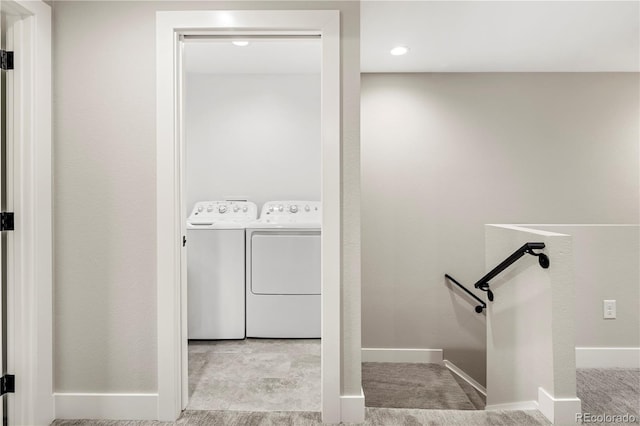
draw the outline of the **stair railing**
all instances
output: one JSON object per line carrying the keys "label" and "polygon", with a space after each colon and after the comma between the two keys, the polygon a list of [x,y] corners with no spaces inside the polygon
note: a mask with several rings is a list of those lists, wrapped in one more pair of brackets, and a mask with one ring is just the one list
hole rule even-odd
{"label": "stair railing", "polygon": [[[541,242],[534,243],[528,242],[518,249],[502,262],[481,278],[474,284],[474,288],[479,289],[487,293],[487,297],[489,301],[494,301],[494,295],[490,288],[489,281],[494,278],[526,254],[529,254],[538,257],[538,261],[540,266],[545,269],[549,268],[550,262],[548,256],[543,253],[537,253],[533,251],[545,248],[545,244]],[[486,308],[486,304],[479,298],[464,286],[447,273],[445,277],[453,282],[461,288],[468,294],[481,304],[475,307],[475,312],[480,313]]]}

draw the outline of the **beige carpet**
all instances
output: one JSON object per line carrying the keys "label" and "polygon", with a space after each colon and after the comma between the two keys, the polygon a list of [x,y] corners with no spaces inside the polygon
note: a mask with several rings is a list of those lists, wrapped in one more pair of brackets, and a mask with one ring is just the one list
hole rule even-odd
{"label": "beige carpet", "polygon": [[365,405],[369,407],[454,410],[475,410],[476,408],[445,366],[437,364],[413,363],[404,363],[364,362],[362,366],[362,385],[365,397]]}

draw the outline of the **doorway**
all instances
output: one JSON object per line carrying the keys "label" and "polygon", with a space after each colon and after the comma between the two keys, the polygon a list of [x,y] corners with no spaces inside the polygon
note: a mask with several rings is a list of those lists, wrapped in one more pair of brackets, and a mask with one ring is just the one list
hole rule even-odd
{"label": "doorway", "polygon": [[321,197],[322,203],[321,270],[321,358],[321,407],[323,422],[340,422],[340,180],[340,76],[339,13],[335,11],[184,11],[184,12],[157,12],[157,149],[158,339],[158,419],[163,420],[175,420],[188,403],[187,286],[186,248],[183,242],[186,235],[186,223],[184,179],[185,163],[182,91],[184,82],[181,39],[186,35],[223,35],[229,37],[265,36],[270,37],[295,36],[315,36],[320,38],[322,49],[321,88]]}
{"label": "doorway", "polygon": [[321,263],[321,174],[320,113],[321,41],[319,36],[241,37],[185,35],[181,40],[183,57],[182,114],[184,165],[184,213],[187,217],[187,266],[188,410],[273,411],[320,411]]}
{"label": "doorway", "polygon": [[[51,115],[51,7],[40,1],[1,0],[0,5],[2,32],[3,65],[2,76],[2,210],[5,219],[13,212],[13,226],[5,220],[2,241],[3,262],[2,269],[3,287],[2,291],[3,367],[3,420],[5,424],[49,424],[54,416],[53,380],[52,309],[52,194]],[[15,392],[11,391],[11,381],[15,382]]]}

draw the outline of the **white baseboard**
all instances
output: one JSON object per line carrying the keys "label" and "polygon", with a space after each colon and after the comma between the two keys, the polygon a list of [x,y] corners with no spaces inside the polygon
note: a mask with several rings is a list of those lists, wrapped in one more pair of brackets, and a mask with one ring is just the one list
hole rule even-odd
{"label": "white baseboard", "polygon": [[576,415],[582,412],[581,409],[581,400],[578,398],[554,398],[540,386],[538,389],[538,402],[539,410],[552,424],[575,424],[577,419]]}
{"label": "white baseboard", "polygon": [[55,409],[55,419],[95,419],[124,420],[156,420],[158,415],[158,394],[109,394],[87,393],[54,393]]}
{"label": "white baseboard", "polygon": [[479,383],[465,372],[450,361],[445,359],[443,362],[446,367],[454,374],[461,378],[475,388],[479,392],[485,396],[487,395],[486,388]]}
{"label": "white baseboard", "polygon": [[539,409],[538,402],[534,401],[522,401],[520,402],[506,403],[500,404],[486,405],[485,408],[486,411],[505,410],[535,410]]}
{"label": "white baseboard", "polygon": [[389,362],[424,363],[432,363],[443,364],[443,349],[423,349],[401,348],[362,348],[361,356],[362,358],[362,362]]}
{"label": "white baseboard", "polygon": [[341,423],[363,423],[365,419],[365,395],[361,387],[360,395],[354,395],[340,396],[341,406]]}
{"label": "white baseboard", "polygon": [[630,347],[631,348],[608,347],[576,347],[576,368],[640,368],[640,348]]}

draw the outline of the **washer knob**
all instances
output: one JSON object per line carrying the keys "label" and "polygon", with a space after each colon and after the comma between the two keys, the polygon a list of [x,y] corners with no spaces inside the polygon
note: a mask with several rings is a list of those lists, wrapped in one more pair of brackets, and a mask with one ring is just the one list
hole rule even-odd
{"label": "washer knob", "polygon": [[310,211],[310,206],[308,205],[305,206],[305,211],[308,212]]}
{"label": "washer knob", "polygon": [[202,212],[203,211],[203,207],[202,206],[198,206],[197,209],[198,212]]}
{"label": "washer knob", "polygon": [[298,206],[296,205],[292,205],[289,207],[289,211],[292,213],[297,213],[298,211]]}
{"label": "washer knob", "polygon": [[242,210],[243,212],[247,212],[248,210],[247,206],[244,206]]}
{"label": "washer knob", "polygon": [[239,211],[239,207],[236,205],[234,205],[233,210],[234,212],[238,212]]}
{"label": "washer knob", "polygon": [[213,210],[213,206],[209,205],[208,207],[207,205],[207,212],[212,212]]}
{"label": "washer knob", "polygon": [[284,209],[282,204],[281,203],[278,207],[278,211],[282,212]]}
{"label": "washer knob", "polygon": [[222,214],[224,214],[227,210],[227,206],[225,205],[219,205],[218,208],[218,212]]}
{"label": "washer knob", "polygon": [[268,210],[269,212],[273,212],[274,210],[274,206],[269,206]]}

